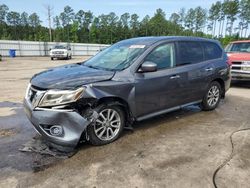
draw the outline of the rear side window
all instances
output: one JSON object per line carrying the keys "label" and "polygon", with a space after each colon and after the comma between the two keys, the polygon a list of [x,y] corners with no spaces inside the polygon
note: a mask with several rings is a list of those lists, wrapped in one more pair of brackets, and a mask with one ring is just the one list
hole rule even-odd
{"label": "rear side window", "polygon": [[181,66],[182,65],[198,63],[203,61],[203,51],[201,46],[199,42],[185,41],[186,42],[182,41],[184,42],[178,42],[179,56],[178,63],[177,61],[177,66]]}
{"label": "rear side window", "polygon": [[203,42],[202,45],[203,43],[204,51],[204,56],[205,60],[210,60],[220,58],[222,57],[222,50],[217,44],[210,42]]}

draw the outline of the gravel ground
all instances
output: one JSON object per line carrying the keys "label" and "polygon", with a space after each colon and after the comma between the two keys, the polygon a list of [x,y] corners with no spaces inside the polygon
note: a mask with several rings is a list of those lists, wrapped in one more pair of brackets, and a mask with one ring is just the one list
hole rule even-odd
{"label": "gravel ground", "polygon": [[[33,153],[20,152],[18,149],[24,144],[32,139],[36,134],[26,117],[22,108],[22,100],[29,80],[32,75],[48,68],[60,65],[82,61],[87,58],[76,58],[67,61],[63,60],[51,61],[47,58],[27,58],[4,59],[0,64],[1,91],[0,98],[0,187],[118,187],[213,187],[212,177],[215,170],[230,154],[232,149],[229,137],[234,131],[244,128],[250,127],[250,83],[234,83],[228,92],[226,97],[215,111],[207,112],[200,111],[198,107],[190,107],[145,121],[134,124],[134,131],[125,131],[121,138],[115,142],[106,146],[96,147],[85,144],[80,145],[77,152],[73,157],[66,159],[59,159],[55,157]],[[249,187],[250,165],[250,131],[247,130],[233,134],[234,152],[231,160],[217,173],[216,180],[218,187]]]}

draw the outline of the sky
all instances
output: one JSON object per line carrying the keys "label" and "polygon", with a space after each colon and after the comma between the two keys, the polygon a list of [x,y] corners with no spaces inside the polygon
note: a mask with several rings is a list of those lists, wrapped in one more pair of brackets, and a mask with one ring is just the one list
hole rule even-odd
{"label": "sky", "polygon": [[48,26],[47,14],[44,6],[49,5],[53,7],[53,17],[60,14],[63,10],[64,7],[68,5],[72,7],[74,10],[76,12],[81,9],[85,11],[89,10],[93,12],[95,16],[103,14],[107,14],[111,12],[115,12],[119,16],[124,13],[127,12],[131,14],[136,13],[140,16],[141,20],[145,15],[153,16],[156,9],[160,8],[164,10],[167,18],[174,12],[178,12],[182,7],[186,9],[193,8],[200,6],[209,9],[212,3],[216,2],[218,0],[119,0],[59,0],[0,0],[0,4],[6,4],[11,11],[23,12],[24,11],[30,14],[36,12],[39,16],[42,21],[42,25]]}

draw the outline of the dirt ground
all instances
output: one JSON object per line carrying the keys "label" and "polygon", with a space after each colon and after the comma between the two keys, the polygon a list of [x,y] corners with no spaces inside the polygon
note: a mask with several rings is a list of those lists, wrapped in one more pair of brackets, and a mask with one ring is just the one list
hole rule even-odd
{"label": "dirt ground", "polygon": [[[18,149],[25,143],[32,139],[36,134],[26,117],[22,108],[22,100],[29,80],[32,75],[48,68],[64,64],[82,61],[86,58],[77,58],[67,61],[62,60],[50,62],[49,58],[24,58],[6,59],[0,63],[0,81],[1,85],[0,100],[0,187],[104,187],[202,187],[213,187],[212,177],[214,172],[231,153],[231,144],[229,138],[232,132],[244,128],[250,127],[250,83],[235,83],[228,92],[226,97],[215,111],[207,112],[200,111],[198,107],[191,107],[135,124],[134,131],[125,131],[121,138],[115,142],[105,146],[97,147],[81,144],[78,151],[73,157],[66,159],[60,159],[50,156],[33,153],[20,152]],[[250,187],[250,130],[236,133],[232,136],[235,150],[231,160],[217,173],[216,180],[218,187]]]}

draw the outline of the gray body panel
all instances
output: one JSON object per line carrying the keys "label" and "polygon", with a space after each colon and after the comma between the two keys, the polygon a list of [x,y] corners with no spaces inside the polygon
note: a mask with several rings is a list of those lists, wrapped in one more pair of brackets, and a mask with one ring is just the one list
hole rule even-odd
{"label": "gray body panel", "polygon": [[[135,40],[135,44],[144,44],[148,46],[141,56],[129,67],[121,71],[116,72],[100,70],[94,70],[85,66],[77,64],[50,70],[34,76],[30,83],[35,87],[46,89],[74,89],[80,87],[86,87],[81,100],[77,101],[78,105],[82,103],[86,103],[91,107],[99,101],[105,99],[116,99],[127,104],[126,107],[130,114],[131,119],[139,121],[164,113],[178,109],[186,105],[195,104],[201,102],[207,90],[209,84],[214,80],[218,80],[224,84],[224,93],[229,89],[231,80],[230,69],[226,62],[227,57],[224,51],[222,57],[217,59],[166,69],[162,69],[155,72],[139,73],[138,70],[144,59],[153,49],[162,44],[171,42],[178,46],[178,41],[197,41],[195,42],[207,41],[219,44],[212,40],[188,37],[150,37],[146,40],[145,38],[139,39],[129,39]],[[75,111],[71,112],[64,112],[42,111],[32,110],[26,103],[25,106],[29,118],[37,130],[50,141],[58,144],[75,146],[79,140],[82,133],[91,122]],[[64,138],[55,138],[48,135],[38,126],[44,123],[59,124],[64,127],[68,131]],[[176,48],[177,55],[176,57],[178,60],[178,48]],[[177,79],[172,79],[177,75]]]}
{"label": "gray body panel", "polygon": [[[37,109],[33,109],[30,103],[25,98],[24,103],[24,109],[26,114],[28,118],[31,122],[36,130],[44,137],[49,141],[58,145],[62,146],[71,147],[75,147],[78,143],[82,133],[90,123],[89,121],[85,119],[80,115],[76,112],[72,111],[55,110]],[[64,132],[62,136],[58,137],[52,136],[47,133],[42,127],[42,125],[58,125],[62,126]]]}

